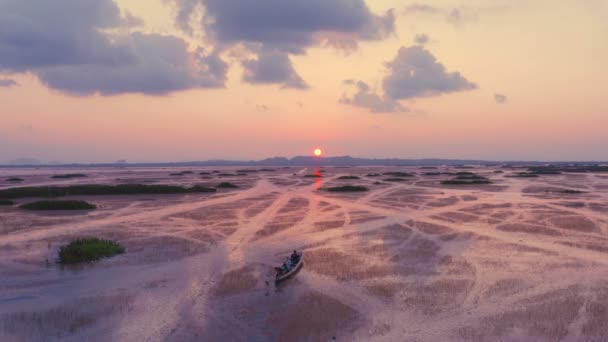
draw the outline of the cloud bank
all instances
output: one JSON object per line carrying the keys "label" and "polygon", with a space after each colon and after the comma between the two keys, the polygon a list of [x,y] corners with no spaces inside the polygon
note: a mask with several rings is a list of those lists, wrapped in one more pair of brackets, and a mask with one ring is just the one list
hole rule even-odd
{"label": "cloud bank", "polygon": [[448,72],[443,64],[439,63],[433,55],[421,45],[415,45],[410,47],[401,47],[393,61],[385,62],[386,74],[382,82],[383,96],[372,93],[364,82],[347,82],[357,86],[357,91],[352,97],[344,96],[339,102],[369,109],[373,112],[387,112],[404,111],[404,107],[397,105],[398,101],[439,95],[475,89],[478,88],[476,84],[468,80],[458,72]]}
{"label": "cloud bank", "polygon": [[226,77],[227,66],[216,53],[199,49],[192,51],[184,40],[175,36],[132,32],[124,29],[142,24],[139,19],[127,13],[124,17],[113,0],[64,0],[40,1],[1,0],[0,5],[0,73],[12,73],[31,72],[50,88],[73,94],[84,95],[96,94],[111,95],[126,93],[138,93],[158,95],[180,90],[195,88],[223,87]]}
{"label": "cloud bank", "polygon": [[0,79],[0,88],[4,87],[6,88],[16,86],[19,84],[17,82],[11,79]]}
{"label": "cloud bank", "polygon": [[[251,83],[276,84],[284,88],[307,89],[307,85],[294,68],[288,55],[304,55],[307,49],[314,46],[328,46],[339,49],[350,50],[356,49],[360,42],[384,39],[395,32],[395,17],[392,9],[381,15],[373,14],[363,0],[178,0],[169,0],[177,6],[176,25],[186,32],[204,31],[208,38],[220,49],[225,49],[239,44],[248,48],[249,52],[257,56],[241,61],[245,69],[244,81]],[[203,9],[204,16],[202,21],[195,20],[197,7]]]}

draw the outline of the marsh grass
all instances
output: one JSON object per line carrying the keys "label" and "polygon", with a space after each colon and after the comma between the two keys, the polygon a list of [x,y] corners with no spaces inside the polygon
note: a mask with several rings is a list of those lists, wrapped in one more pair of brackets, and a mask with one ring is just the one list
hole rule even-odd
{"label": "marsh grass", "polygon": [[539,174],[559,174],[565,172],[577,173],[598,172],[608,172],[608,166],[598,165],[584,165],[564,166],[552,165],[550,166],[544,166],[532,167],[528,168],[528,171]]}
{"label": "marsh grass", "polygon": [[521,172],[517,173],[504,176],[506,177],[513,178],[538,178],[539,176],[539,174],[526,172]]}
{"label": "marsh grass", "polygon": [[0,197],[12,199],[18,198],[37,197],[56,197],[86,195],[125,195],[148,194],[175,194],[198,193],[216,192],[216,189],[197,185],[189,188],[180,186],[166,185],[123,184],[117,185],[111,185],[92,184],[88,185],[56,186],[26,187],[22,187],[0,190]]}
{"label": "marsh grass", "polygon": [[491,180],[485,179],[453,179],[449,180],[446,180],[441,182],[442,185],[475,185],[492,184]]}
{"label": "marsh grass", "polygon": [[413,177],[414,175],[409,173],[403,172],[385,172],[387,173],[383,173],[383,175],[397,177]]}
{"label": "marsh grass", "polygon": [[76,178],[80,178],[89,177],[85,174],[79,173],[74,173],[70,174],[67,174],[55,175],[50,178],[57,179],[67,179]]}
{"label": "marsh grass", "polygon": [[342,176],[337,178],[340,180],[357,180],[361,178],[357,176],[356,176]]}
{"label": "marsh grass", "polygon": [[389,179],[384,179],[385,182],[403,182],[407,180],[403,178],[387,178]]}
{"label": "marsh grass", "polygon": [[6,181],[11,182],[22,182],[25,180],[22,178],[16,177],[13,177],[6,179]]}
{"label": "marsh grass", "polygon": [[327,191],[332,192],[362,192],[369,191],[369,189],[363,186],[351,185],[346,185],[342,186],[339,186],[326,188]]}
{"label": "marsh grass", "polygon": [[107,240],[95,238],[86,238],[84,239],[78,239],[71,242],[67,245],[61,247],[59,251],[59,263],[64,265],[95,261],[105,258],[108,258],[125,252],[125,248],[117,242],[111,240]]}
{"label": "marsh grass", "polygon": [[239,188],[238,186],[232,183],[228,182],[223,182],[219,184],[218,183],[217,188],[231,189],[229,188]]}
{"label": "marsh grass", "polygon": [[80,200],[68,200],[64,201],[39,201],[25,204],[20,206],[20,208],[28,210],[37,211],[69,210],[93,210],[97,208],[96,205]]}
{"label": "marsh grass", "polygon": [[6,199],[0,199],[0,206],[11,206],[15,204],[14,201]]}

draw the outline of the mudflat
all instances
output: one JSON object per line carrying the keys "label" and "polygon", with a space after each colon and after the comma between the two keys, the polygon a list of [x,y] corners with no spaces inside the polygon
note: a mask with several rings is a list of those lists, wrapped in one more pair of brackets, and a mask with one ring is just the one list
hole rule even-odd
{"label": "mudflat", "polygon": [[[389,341],[599,341],[608,336],[608,221],[608,178],[600,173],[541,175],[534,177],[510,177],[521,171],[494,167],[471,168],[455,182],[449,182],[463,170],[443,166],[432,171],[413,167],[267,168],[248,168],[245,173],[241,168],[188,168],[0,169],[0,190],[19,187],[138,184],[214,188],[218,191],[169,194],[87,195],[61,197],[67,200],[81,200],[94,204],[97,210],[32,212],[18,206],[46,198],[10,198],[15,204],[0,206],[0,341],[229,341],[324,341],[328,340]],[[81,236],[115,240],[125,247],[126,253],[93,263],[63,267],[56,263],[58,248]],[[306,252],[305,266],[292,278],[275,286],[273,268],[295,249]],[[326,191],[349,185],[366,191]],[[87,177],[52,177],[63,174],[83,174]],[[24,180],[17,184],[7,179],[19,177]],[[395,174],[409,174],[395,182]]]}

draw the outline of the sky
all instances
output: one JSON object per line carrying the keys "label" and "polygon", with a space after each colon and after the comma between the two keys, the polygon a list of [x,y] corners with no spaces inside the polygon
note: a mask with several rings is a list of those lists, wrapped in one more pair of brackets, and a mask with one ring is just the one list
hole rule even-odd
{"label": "sky", "polygon": [[0,0],[0,164],[27,157],[47,162],[149,162],[224,159],[252,160],[276,156],[310,155],[317,146],[328,156],[518,160],[608,160],[608,2],[604,0],[463,0],[457,1],[345,0]]}

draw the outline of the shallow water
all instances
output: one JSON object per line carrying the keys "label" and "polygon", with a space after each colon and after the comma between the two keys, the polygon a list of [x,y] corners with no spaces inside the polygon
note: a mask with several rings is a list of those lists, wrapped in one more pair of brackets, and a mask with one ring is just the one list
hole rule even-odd
{"label": "shallow water", "polygon": [[[222,190],[213,194],[118,196],[78,196],[99,206],[98,210],[82,214],[25,212],[15,207],[0,207],[0,340],[134,341],[235,340],[343,340],[488,341],[503,340],[568,341],[600,339],[608,334],[608,251],[608,178],[595,174],[544,176],[537,178],[509,178],[488,168],[469,170],[492,179],[494,185],[444,186],[439,183],[450,176],[424,176],[425,170],[414,168],[324,168],[322,177],[305,177],[320,172],[313,168],[292,168],[222,177],[217,174],[234,174],[238,168],[191,168],[192,174],[169,176],[180,170],[173,168],[119,168],[71,170],[0,169],[0,189],[16,186],[3,180],[14,175],[26,179],[20,186],[99,183],[104,184],[139,183],[216,185],[224,180],[239,185],[238,189]],[[127,254],[93,264],[63,269],[55,263],[58,248],[74,237],[93,236],[115,239],[127,247]],[[305,251],[305,264],[297,275],[275,287],[272,270],[294,249]],[[322,188],[346,184],[363,185],[371,190],[363,193],[327,193]],[[373,177],[367,174],[402,171],[416,174],[402,182],[383,182],[388,176]],[[63,180],[50,179],[53,174],[85,172],[89,177]],[[565,194],[555,189],[582,190],[582,194]],[[360,180],[338,180],[344,175],[359,175]]]}

